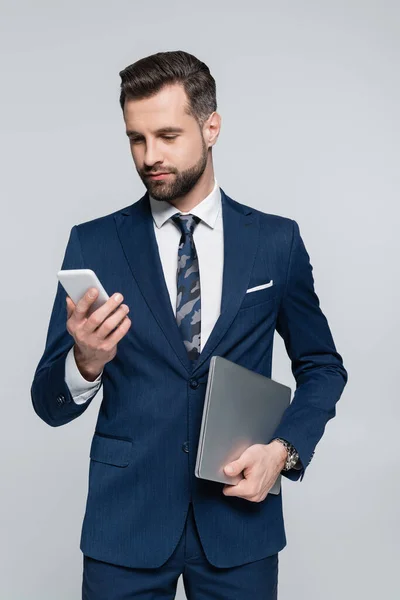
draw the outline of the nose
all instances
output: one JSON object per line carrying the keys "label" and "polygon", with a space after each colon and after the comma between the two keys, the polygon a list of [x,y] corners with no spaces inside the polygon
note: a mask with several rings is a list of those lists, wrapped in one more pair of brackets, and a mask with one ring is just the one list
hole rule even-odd
{"label": "nose", "polygon": [[162,163],[163,158],[161,152],[156,143],[148,143],[145,152],[144,157],[144,161],[145,165],[149,168],[153,167],[157,163]]}

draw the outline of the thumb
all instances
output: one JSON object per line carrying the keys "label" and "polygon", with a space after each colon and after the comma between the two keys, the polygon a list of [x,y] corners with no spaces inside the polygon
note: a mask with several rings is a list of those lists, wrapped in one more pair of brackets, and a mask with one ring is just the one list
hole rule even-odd
{"label": "thumb", "polygon": [[240,459],[233,461],[225,466],[224,469],[225,474],[230,475],[236,475],[240,473],[245,467],[244,462]]}
{"label": "thumb", "polygon": [[66,296],[66,303],[67,315],[67,319],[69,319],[75,307],[75,305],[72,300],[69,296]]}

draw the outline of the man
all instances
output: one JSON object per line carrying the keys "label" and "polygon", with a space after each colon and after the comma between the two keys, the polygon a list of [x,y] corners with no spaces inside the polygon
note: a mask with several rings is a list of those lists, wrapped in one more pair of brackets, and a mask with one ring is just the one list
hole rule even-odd
{"label": "man", "polygon": [[[278,552],[286,546],[281,494],[267,494],[279,474],[301,481],[348,378],[314,288],[312,267],[295,220],[262,212],[232,199],[216,184],[211,150],[219,135],[221,122],[216,103],[215,82],[206,65],[185,51],[158,53],[140,60],[121,71],[121,105],[134,165],[147,190],[138,202],[108,215],[72,227],[61,269],[93,268],[106,290],[120,290],[88,318],[87,311],[96,297],[88,293],[75,305],[58,284],[43,355],[37,367],[31,390],[33,406],[38,415],[51,426],[64,425],[84,413],[102,384],[103,396],[90,452],[89,488],[80,547],[84,555],[82,591],[84,600],[116,600],[126,598],[174,598],[180,573],[189,599],[277,599]],[[270,443],[252,445],[224,471],[234,476],[243,471],[244,477],[236,486],[196,478],[194,471],[210,357],[215,354],[270,377],[274,329],[283,337],[298,387]]]}

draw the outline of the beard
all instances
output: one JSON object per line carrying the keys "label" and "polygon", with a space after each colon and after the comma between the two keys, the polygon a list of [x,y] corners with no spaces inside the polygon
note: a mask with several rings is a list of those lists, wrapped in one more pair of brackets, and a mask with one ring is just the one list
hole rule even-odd
{"label": "beard", "polygon": [[157,201],[165,201],[170,202],[187,194],[191,191],[202,175],[207,165],[208,151],[207,146],[202,138],[202,155],[195,165],[181,172],[167,171],[172,173],[172,177],[165,180],[152,180],[138,171],[138,173],[149,194]]}

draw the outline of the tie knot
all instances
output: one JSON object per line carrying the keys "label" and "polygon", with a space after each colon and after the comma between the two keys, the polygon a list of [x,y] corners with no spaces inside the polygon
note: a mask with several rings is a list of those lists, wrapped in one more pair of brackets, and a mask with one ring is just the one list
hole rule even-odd
{"label": "tie knot", "polygon": [[193,234],[194,229],[201,219],[195,215],[192,214],[184,215],[180,213],[176,213],[170,218],[178,225],[183,235]]}

